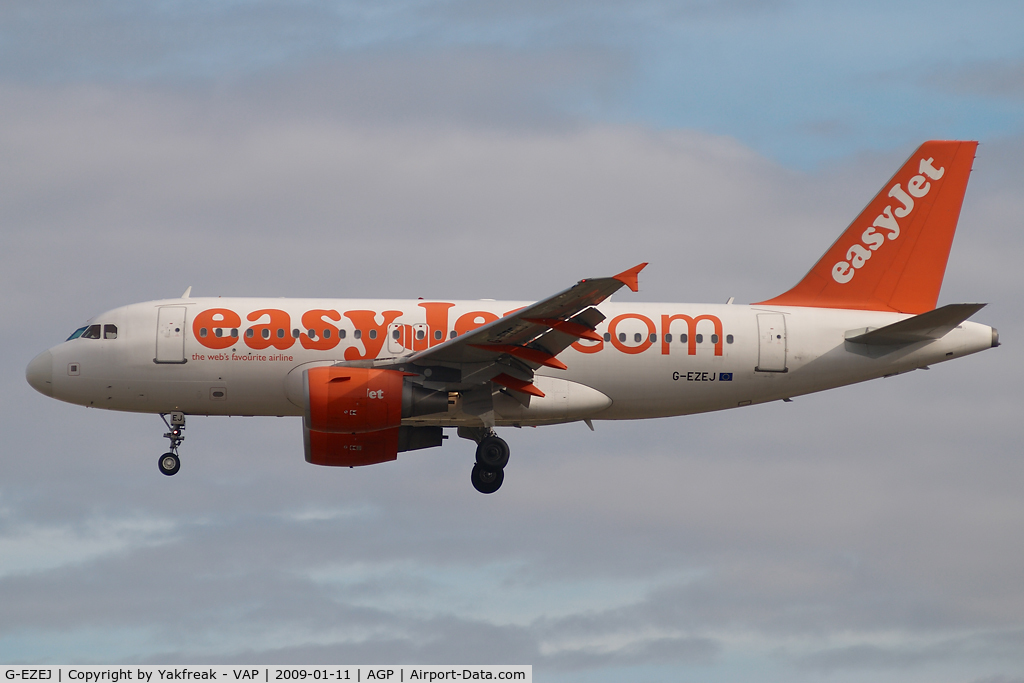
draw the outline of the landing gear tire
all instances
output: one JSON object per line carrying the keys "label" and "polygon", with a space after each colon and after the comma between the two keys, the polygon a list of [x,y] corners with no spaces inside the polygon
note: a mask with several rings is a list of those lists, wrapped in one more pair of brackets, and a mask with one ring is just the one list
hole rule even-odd
{"label": "landing gear tire", "polygon": [[490,470],[501,470],[506,466],[509,460],[510,452],[509,447],[505,441],[499,437],[495,436],[488,436],[479,442],[476,452],[476,460],[479,465]]}
{"label": "landing gear tire", "polygon": [[160,415],[169,431],[163,435],[170,440],[170,451],[160,456],[158,460],[158,467],[161,473],[167,476],[172,476],[180,470],[180,460],[177,452],[180,445],[185,438],[183,432],[185,428],[185,414],[181,412],[171,412],[169,422],[166,414],[162,413]]}
{"label": "landing gear tire", "polygon": [[158,460],[158,467],[161,473],[168,476],[173,476],[180,470],[180,459],[176,454],[168,452],[160,456]]}
{"label": "landing gear tire", "polygon": [[486,494],[490,494],[496,491],[501,487],[504,477],[503,469],[491,469],[477,464],[472,468],[471,480],[475,489],[481,493]]}

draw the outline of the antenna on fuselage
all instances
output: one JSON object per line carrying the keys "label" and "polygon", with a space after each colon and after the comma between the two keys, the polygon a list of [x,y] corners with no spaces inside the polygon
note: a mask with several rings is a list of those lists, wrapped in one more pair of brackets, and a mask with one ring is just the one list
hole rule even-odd
{"label": "antenna on fuselage", "polygon": [[181,296],[180,298],[185,299],[191,298],[190,297],[192,288],[190,285]]}

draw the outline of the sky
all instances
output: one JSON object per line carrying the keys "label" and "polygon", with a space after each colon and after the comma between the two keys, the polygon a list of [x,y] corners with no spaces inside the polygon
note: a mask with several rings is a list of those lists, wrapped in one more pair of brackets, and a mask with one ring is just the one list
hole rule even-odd
{"label": "sky", "polygon": [[[1018,2],[601,1],[445,2],[23,2],[0,3],[0,282],[8,293],[0,302],[0,663],[290,663],[533,664],[537,681],[861,681],[1019,683],[1024,680],[1024,466],[1020,453],[1024,373],[1021,261],[1024,257],[1024,7]],[[474,445],[459,439],[373,467],[333,470],[305,464],[297,418],[189,418],[179,475],[162,477],[154,460],[167,448],[158,416],[88,410],[47,399],[24,382],[25,365],[92,316],[123,304],[181,295],[281,296],[540,299],[585,277],[608,275],[647,260],[636,301],[758,301],[784,291],[803,275],[919,143],[939,137],[981,141],[939,303],[989,302],[973,319],[1000,329],[1002,347],[930,369],[778,403],[685,418],[503,431],[513,453],[501,491],[482,497],[469,484]]]}

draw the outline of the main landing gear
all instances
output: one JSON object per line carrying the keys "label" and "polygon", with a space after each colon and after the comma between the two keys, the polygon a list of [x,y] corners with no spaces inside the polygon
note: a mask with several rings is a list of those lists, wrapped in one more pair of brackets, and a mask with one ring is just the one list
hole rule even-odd
{"label": "main landing gear", "polygon": [[183,431],[185,427],[185,414],[180,412],[171,412],[169,422],[166,415],[161,412],[161,417],[164,421],[169,431],[163,435],[170,440],[170,451],[160,456],[158,460],[158,467],[161,473],[168,476],[172,476],[180,470],[180,460],[177,452],[179,446],[184,439]]}
{"label": "main landing gear", "polygon": [[471,473],[471,481],[475,489],[482,493],[487,494],[493,493],[501,487],[504,479],[504,468],[509,460],[510,450],[506,442],[494,434],[493,430],[459,428],[459,435],[477,441],[476,460]]}

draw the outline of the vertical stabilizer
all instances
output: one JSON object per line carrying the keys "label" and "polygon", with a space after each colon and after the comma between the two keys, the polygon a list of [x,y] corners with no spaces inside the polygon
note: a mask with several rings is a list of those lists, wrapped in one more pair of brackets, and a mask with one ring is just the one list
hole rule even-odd
{"label": "vertical stabilizer", "polygon": [[978,142],[930,141],[921,145],[803,279],[790,290],[761,304],[889,311],[920,314],[935,308]]}

